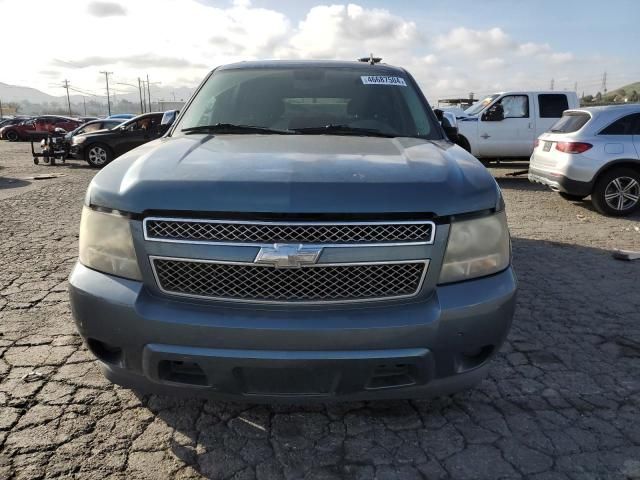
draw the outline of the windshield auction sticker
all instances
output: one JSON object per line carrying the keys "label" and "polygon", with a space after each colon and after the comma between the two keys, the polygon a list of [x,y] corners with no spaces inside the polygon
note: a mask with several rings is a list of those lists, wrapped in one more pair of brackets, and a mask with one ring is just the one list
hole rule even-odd
{"label": "windshield auction sticker", "polygon": [[404,79],[400,77],[390,76],[361,76],[362,83],[365,84],[383,85],[400,86],[407,86],[407,85]]}

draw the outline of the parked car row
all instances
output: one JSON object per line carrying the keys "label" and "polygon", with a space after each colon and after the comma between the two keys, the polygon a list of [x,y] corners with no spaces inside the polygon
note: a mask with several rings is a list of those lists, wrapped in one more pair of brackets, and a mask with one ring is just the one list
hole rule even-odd
{"label": "parked car row", "polygon": [[13,141],[42,139],[43,145],[46,137],[52,135],[63,136],[63,148],[66,156],[87,161],[91,166],[99,168],[105,165],[118,156],[163,134],[171,123],[161,125],[164,112],[155,112],[136,116],[129,114],[116,114],[104,119],[98,119],[94,117],[85,117],[75,118],[51,115],[45,115],[34,117],[24,117],[5,120],[0,126],[0,139]]}

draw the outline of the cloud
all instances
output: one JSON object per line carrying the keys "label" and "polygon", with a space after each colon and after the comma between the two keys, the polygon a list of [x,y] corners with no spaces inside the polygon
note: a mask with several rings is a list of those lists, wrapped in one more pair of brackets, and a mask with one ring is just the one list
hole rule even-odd
{"label": "cloud", "polygon": [[408,21],[383,9],[366,9],[356,4],[343,5],[319,6],[311,8],[304,20],[300,22],[288,44],[280,53],[299,58],[355,58],[371,53],[379,55],[383,52],[392,52],[410,48],[419,38],[417,25],[412,21]]}
{"label": "cloud", "polygon": [[441,50],[446,50],[452,53],[459,52],[463,52],[469,54],[490,54],[505,50],[513,47],[516,43],[501,28],[495,27],[488,30],[475,30],[462,27],[458,27],[453,29],[445,35],[438,36],[436,40],[436,47]]}
{"label": "cloud", "polygon": [[[67,77],[78,88],[96,92],[104,90],[104,76],[98,77],[99,70],[113,71],[113,82],[136,83],[136,78],[148,74],[163,86],[178,85],[196,86],[208,70],[222,64],[245,60],[276,58],[283,59],[327,59],[350,60],[371,54],[382,57],[384,62],[404,67],[413,74],[429,99],[465,94],[472,90],[478,95],[492,91],[522,88],[547,88],[552,77],[556,79],[556,85],[561,88],[594,76],[593,69],[613,71],[628,68],[628,62],[611,55],[595,61],[548,43],[538,43],[514,34],[508,22],[497,23],[491,29],[474,28],[472,20],[450,28],[429,20],[428,12],[418,16],[398,13],[406,9],[398,1],[387,9],[347,3],[317,1],[298,18],[290,13],[290,2],[260,2],[260,5],[284,5],[259,7],[248,0],[181,0],[177,9],[175,0],[96,1],[88,0],[65,0],[65,9],[49,0],[30,0],[30,7],[39,14],[30,18],[32,31],[45,31],[53,21],[63,20],[74,25],[74,36],[91,40],[62,47],[49,65],[24,63],[24,57],[40,58],[43,42],[36,36],[24,36],[22,21],[25,9],[23,2],[2,2],[3,35],[22,39],[20,48],[3,51],[2,81],[50,90],[53,82]],[[96,38],[96,21],[118,23],[107,30],[114,35]],[[60,77],[53,79],[54,71],[58,71]],[[95,19],[114,15],[118,18]],[[118,35],[135,31],[135,35]],[[569,83],[559,80],[568,77]]]}
{"label": "cloud", "polygon": [[52,65],[69,68],[85,68],[93,66],[99,67],[107,65],[113,65],[118,64],[134,68],[149,68],[153,67],[160,68],[184,68],[188,67],[195,68],[208,68],[206,64],[193,63],[183,58],[162,56],[150,53],[119,57],[99,56],[90,56],[70,61],[55,59],[51,62]]}
{"label": "cloud", "polygon": [[87,9],[89,14],[96,17],[125,16],[127,12],[123,6],[119,4],[114,2],[97,1],[93,1],[89,3]]}

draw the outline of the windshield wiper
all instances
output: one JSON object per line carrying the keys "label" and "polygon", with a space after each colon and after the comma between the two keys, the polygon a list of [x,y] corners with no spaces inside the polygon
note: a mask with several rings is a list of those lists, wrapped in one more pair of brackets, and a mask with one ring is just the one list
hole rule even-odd
{"label": "windshield wiper", "polygon": [[397,135],[386,133],[376,129],[354,127],[344,124],[330,124],[322,126],[299,128],[294,129],[295,132],[303,134],[328,134],[347,135],[368,136],[372,136],[388,138],[395,138]]}
{"label": "windshield wiper", "polygon": [[180,131],[186,134],[205,133],[222,133],[235,134],[254,133],[277,134],[295,134],[296,132],[292,130],[280,129],[275,129],[266,127],[226,123],[218,123],[213,125],[203,125],[185,128]]}

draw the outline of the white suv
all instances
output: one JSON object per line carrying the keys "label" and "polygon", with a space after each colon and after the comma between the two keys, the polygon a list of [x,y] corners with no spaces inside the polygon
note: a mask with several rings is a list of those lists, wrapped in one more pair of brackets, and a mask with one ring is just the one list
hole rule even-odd
{"label": "white suv", "polygon": [[538,139],[531,158],[528,177],[530,181],[545,184],[565,198],[571,200],[581,200],[589,195],[596,210],[605,215],[622,216],[630,214],[640,206],[640,104],[631,105],[595,107],[566,111],[560,120]]}

